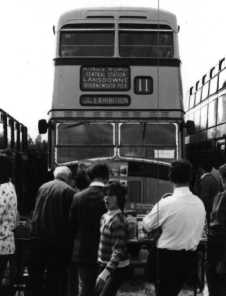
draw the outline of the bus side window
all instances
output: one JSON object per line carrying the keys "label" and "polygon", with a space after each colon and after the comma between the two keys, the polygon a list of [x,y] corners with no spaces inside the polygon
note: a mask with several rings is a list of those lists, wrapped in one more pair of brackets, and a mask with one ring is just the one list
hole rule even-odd
{"label": "bus side window", "polygon": [[201,110],[201,115],[200,124],[202,131],[204,128],[204,131],[207,127],[207,120],[208,116],[207,118],[208,112],[207,114],[208,110],[207,105],[206,105],[202,107]]}
{"label": "bus side window", "polygon": [[195,97],[195,95],[196,94],[192,93],[189,98],[189,109],[193,107],[194,107]]}
{"label": "bus side window", "polygon": [[209,91],[209,82],[207,82],[203,85],[202,94],[202,100],[206,99],[208,95]]}
{"label": "bus side window", "polygon": [[198,131],[199,129],[200,131],[200,109],[199,109],[195,111],[194,115],[194,119],[195,125]]}
{"label": "bus side window", "polygon": [[217,118],[217,122],[218,124],[226,122],[226,95],[222,95],[222,96],[218,98],[218,107]]}
{"label": "bus side window", "polygon": [[226,68],[220,72],[219,77],[219,89],[224,88],[226,87]]}
{"label": "bus side window", "polygon": [[6,144],[5,142],[4,127],[3,119],[3,115],[4,114],[0,113],[0,149],[4,149]]}
{"label": "bus side window", "polygon": [[218,76],[213,77],[210,81],[210,88],[209,93],[210,95],[216,93],[217,89],[217,84]]}
{"label": "bus side window", "polygon": [[218,101],[215,100],[213,101],[209,104],[208,111],[208,128],[216,125],[216,114],[217,116],[216,109],[216,104],[217,106],[216,102]]}

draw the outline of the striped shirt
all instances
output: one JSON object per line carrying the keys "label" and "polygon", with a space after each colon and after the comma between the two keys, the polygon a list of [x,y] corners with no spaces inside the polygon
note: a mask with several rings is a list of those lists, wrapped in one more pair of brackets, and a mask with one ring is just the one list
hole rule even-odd
{"label": "striped shirt", "polygon": [[115,211],[110,211],[103,215],[101,221],[100,236],[100,240],[98,252],[98,262],[105,264],[107,269],[114,270],[118,268],[124,267],[129,265],[129,261],[127,249],[128,229],[126,219],[120,209]]}

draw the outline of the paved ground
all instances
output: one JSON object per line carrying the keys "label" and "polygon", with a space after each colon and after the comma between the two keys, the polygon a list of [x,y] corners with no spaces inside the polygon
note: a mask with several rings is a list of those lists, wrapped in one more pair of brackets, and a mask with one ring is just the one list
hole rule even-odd
{"label": "paved ground", "polygon": [[[126,283],[118,293],[117,296],[155,296],[155,290],[153,285],[149,284],[144,284],[138,283],[140,284],[133,282],[128,283],[130,284]],[[190,290],[184,290],[178,295],[181,296],[193,296],[194,294],[194,292]],[[198,293],[197,296],[208,296],[208,292],[206,287],[203,292],[204,293]]]}

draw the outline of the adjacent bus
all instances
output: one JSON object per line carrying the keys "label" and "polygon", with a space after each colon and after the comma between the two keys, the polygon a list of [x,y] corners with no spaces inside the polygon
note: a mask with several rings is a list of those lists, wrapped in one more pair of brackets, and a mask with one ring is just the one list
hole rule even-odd
{"label": "adjacent bus", "polygon": [[[0,153],[7,154],[10,158],[12,162],[12,180],[15,185],[17,193],[19,210],[25,207],[26,200],[27,194],[27,184],[26,180],[27,162],[27,127],[18,121],[4,110],[0,109]],[[1,163],[0,168],[1,170]]]}
{"label": "adjacent bus", "polygon": [[55,67],[53,97],[48,123],[44,120],[39,120],[39,130],[41,134],[48,130],[49,152],[49,165],[51,169],[58,165],[67,164],[72,166],[81,163],[87,164],[97,160],[104,160],[110,165],[112,172],[112,177],[128,184],[129,207],[138,211],[148,209],[165,193],[172,190],[168,180],[168,168],[170,163],[183,155],[183,136],[184,116],[179,52],[178,45],[178,27],[176,18],[174,14],[159,9],[141,8],[109,8],[93,9],[89,8],[67,12],[60,17],[56,30],[56,55],[54,61]]}
{"label": "adjacent bus", "polygon": [[186,109],[186,116],[187,120],[194,121],[195,129],[194,133],[185,137],[186,151],[186,155],[197,168],[202,161],[209,161],[218,166],[226,162],[226,59],[222,58],[218,63],[202,76],[202,78],[195,83],[195,85],[190,88],[187,100]]}

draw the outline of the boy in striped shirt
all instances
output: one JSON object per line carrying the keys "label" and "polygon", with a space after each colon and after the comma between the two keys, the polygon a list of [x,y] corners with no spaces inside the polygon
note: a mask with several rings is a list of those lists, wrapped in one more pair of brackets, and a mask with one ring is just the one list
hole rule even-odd
{"label": "boy in striped shirt", "polygon": [[101,217],[100,240],[98,252],[98,262],[100,266],[100,273],[97,279],[97,291],[100,296],[114,296],[122,283],[127,277],[129,269],[129,261],[127,249],[128,229],[126,219],[123,213],[125,198],[127,192],[125,187],[118,182],[112,182],[107,187],[105,201],[108,212]]}

